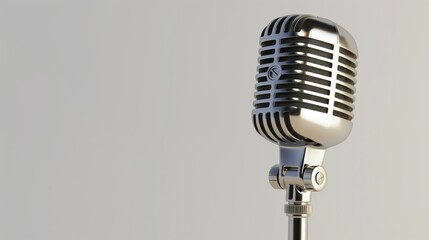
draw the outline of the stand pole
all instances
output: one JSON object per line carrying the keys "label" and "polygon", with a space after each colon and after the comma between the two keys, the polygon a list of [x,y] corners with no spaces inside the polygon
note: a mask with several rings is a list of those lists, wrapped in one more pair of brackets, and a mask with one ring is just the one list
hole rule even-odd
{"label": "stand pole", "polygon": [[307,240],[307,236],[308,222],[307,217],[295,217],[289,216],[288,223],[288,240]]}
{"label": "stand pole", "polygon": [[308,232],[308,217],[310,216],[312,208],[310,204],[311,198],[311,191],[302,190],[302,188],[298,186],[294,185],[290,185],[287,189],[287,195],[286,197],[287,203],[285,206],[285,212],[288,216],[288,240],[307,240]]}

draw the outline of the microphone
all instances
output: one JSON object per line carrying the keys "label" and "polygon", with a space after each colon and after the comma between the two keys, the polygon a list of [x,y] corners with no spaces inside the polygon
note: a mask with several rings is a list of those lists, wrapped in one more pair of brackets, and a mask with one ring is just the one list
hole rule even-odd
{"label": "microphone", "polygon": [[342,142],[348,137],[352,128],[353,112],[354,108],[357,59],[358,52],[356,44],[352,36],[342,27],[327,19],[309,15],[290,15],[274,19],[263,30],[260,37],[260,46],[256,78],[254,107],[252,114],[254,127],[259,134],[269,141],[278,144],[280,148],[280,163],[274,166],[269,173],[270,184],[277,189],[286,189],[287,193],[285,211],[289,218],[289,240],[307,239],[307,218],[311,212],[310,200],[312,191],[321,191],[326,184],[326,173],[322,165],[325,150]]}

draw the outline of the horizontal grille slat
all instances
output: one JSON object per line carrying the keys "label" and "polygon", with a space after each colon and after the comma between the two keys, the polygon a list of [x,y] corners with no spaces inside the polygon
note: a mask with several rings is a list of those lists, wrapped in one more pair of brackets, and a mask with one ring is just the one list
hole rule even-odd
{"label": "horizontal grille slat", "polygon": [[269,41],[265,41],[260,43],[261,47],[272,46],[276,44],[276,40],[267,40]]}
{"label": "horizontal grille slat", "polygon": [[259,69],[264,68],[265,69],[266,68],[267,69],[271,66],[273,65],[271,64],[260,64],[257,68],[259,72]]}
{"label": "horizontal grille slat", "polygon": [[258,103],[254,104],[254,105],[256,109],[261,108],[265,108],[269,107],[269,103],[265,102],[261,103]]}
{"label": "horizontal grille slat", "polygon": [[308,75],[300,73],[292,72],[284,72],[286,73],[282,73],[283,75],[279,78],[282,80],[293,80],[297,79],[298,80],[302,80],[312,82],[326,86],[330,86],[331,82],[331,81],[320,78],[315,77]]}
{"label": "horizontal grille slat", "polygon": [[265,49],[267,50],[263,50],[260,52],[261,56],[271,55],[275,53],[275,49]]}
{"label": "horizontal grille slat", "polygon": [[265,76],[260,76],[262,77],[258,77],[257,80],[259,82],[264,82],[268,81],[267,77]]}
{"label": "horizontal grille slat", "polygon": [[347,120],[352,120],[353,117],[350,115],[344,113],[340,111],[334,110],[333,111],[333,115]]}
{"label": "horizontal grille slat", "polygon": [[255,97],[257,100],[268,99],[270,98],[270,93],[266,94],[256,94]]}
{"label": "horizontal grille slat", "polygon": [[349,78],[345,76],[340,74],[339,72],[337,75],[337,80],[342,81],[348,84],[353,85],[355,84],[354,81]]}
{"label": "horizontal grille slat", "polygon": [[343,85],[344,83],[343,84],[337,83],[336,85],[336,89],[341,91],[346,92],[350,94],[354,94],[355,91],[354,88]]}
{"label": "horizontal grille slat", "polygon": [[266,73],[268,71],[268,67],[258,67],[258,69],[257,69],[259,73]]}
{"label": "horizontal grille slat", "polygon": [[327,95],[331,94],[329,90],[318,87],[312,86],[308,84],[302,83],[288,82],[286,83],[280,83],[276,85],[276,89],[282,90],[297,89],[306,90],[322,94]]}
{"label": "horizontal grille slat", "polygon": [[[358,66],[358,64],[356,60],[357,59],[354,59],[342,54],[339,54],[339,56],[338,60],[342,65],[346,65],[354,69]],[[351,62],[347,64],[344,63],[347,61]],[[340,60],[340,56],[342,60],[343,58],[343,61]]]}
{"label": "horizontal grille slat", "polygon": [[260,55],[262,51],[269,50],[275,50],[276,48],[276,46],[267,46],[265,47],[260,47],[258,51],[259,53]]}
{"label": "horizontal grille slat", "polygon": [[335,97],[342,100],[352,103],[354,102],[354,99],[343,94],[337,92],[336,94],[335,92]]}
{"label": "horizontal grille slat", "polygon": [[340,47],[340,53],[341,53],[351,58],[356,59],[357,59],[357,55],[347,49],[343,48],[344,47]]}
{"label": "horizontal grille slat", "polygon": [[355,72],[354,72],[349,69],[347,69],[347,68],[340,65],[338,65],[338,71],[342,72],[349,75],[353,77],[355,77],[356,73],[355,75]]}
{"label": "horizontal grille slat", "polygon": [[335,101],[334,104],[334,106],[347,111],[351,112],[353,111],[353,107],[346,105],[348,104],[341,103],[337,101]]}
{"label": "horizontal grille slat", "polygon": [[264,82],[268,81],[266,74],[267,73],[259,73],[261,74],[257,74],[256,78],[257,82]]}
{"label": "horizontal grille slat", "polygon": [[299,101],[292,100],[288,100],[286,101],[280,101],[275,103],[274,106],[277,107],[283,106],[284,107],[292,107],[303,108],[321,112],[326,113],[328,112],[328,108],[319,106],[317,105]]}
{"label": "horizontal grille slat", "polygon": [[295,53],[300,53],[298,52],[304,53],[313,54],[324,58],[331,59],[333,58],[333,54],[313,48],[309,47],[301,46],[282,46],[284,47],[280,47],[279,52],[282,53],[292,52]]}
{"label": "horizontal grille slat", "polygon": [[344,64],[340,62],[339,61],[338,66],[340,66],[348,70],[349,71],[351,71],[353,76],[356,76],[356,69],[353,67],[349,65]]}
{"label": "horizontal grille slat", "polygon": [[278,58],[278,62],[296,62],[298,61],[309,62],[320,65],[326,67],[330,68],[332,67],[332,63],[308,56],[300,55],[290,55],[286,56],[282,56]]}
{"label": "horizontal grille slat", "polygon": [[339,62],[351,67],[352,68],[356,68],[357,66],[357,64],[356,63],[349,60],[341,56],[339,56]]}
{"label": "horizontal grille slat", "polygon": [[319,40],[306,37],[286,37],[288,38],[283,38],[280,40],[280,44],[295,44],[297,43],[310,44],[331,50],[333,50],[335,45],[325,42]]}
{"label": "horizontal grille slat", "polygon": [[256,86],[256,90],[259,91],[263,91],[270,90],[271,89],[271,85],[259,85],[261,86]]}
{"label": "horizontal grille slat", "polygon": [[304,99],[305,99],[317,102],[324,104],[328,104],[329,103],[329,99],[321,97],[316,96],[314,95],[301,92],[297,91],[288,91],[286,92],[277,92],[275,95],[275,101],[289,100]]}
{"label": "horizontal grille slat", "polygon": [[273,57],[269,57],[267,58],[260,58],[259,61],[260,64],[265,64],[272,63],[274,62],[274,58]]}
{"label": "horizontal grille slat", "polygon": [[284,70],[296,71],[298,70],[306,72],[310,72],[318,74],[323,76],[330,77],[331,77],[332,73],[329,71],[328,71],[318,68],[302,64],[293,63],[283,64],[281,66],[283,71]]}

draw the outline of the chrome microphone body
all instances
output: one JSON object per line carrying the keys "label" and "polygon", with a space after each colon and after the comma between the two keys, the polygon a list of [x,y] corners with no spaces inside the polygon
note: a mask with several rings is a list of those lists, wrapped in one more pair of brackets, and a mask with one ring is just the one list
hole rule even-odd
{"label": "chrome microphone body", "polygon": [[269,23],[261,33],[259,55],[256,79],[254,108],[252,112],[254,126],[257,132],[267,140],[280,145],[280,163],[276,165],[270,170],[269,177],[270,184],[277,189],[287,189],[285,211],[289,218],[289,240],[307,239],[307,218],[311,212],[311,192],[322,190],[326,183],[326,173],[322,165],[325,150],[345,140],[351,132],[354,107],[357,59],[357,46],[352,36],[346,30],[329,20],[309,15],[290,15],[275,19]]}

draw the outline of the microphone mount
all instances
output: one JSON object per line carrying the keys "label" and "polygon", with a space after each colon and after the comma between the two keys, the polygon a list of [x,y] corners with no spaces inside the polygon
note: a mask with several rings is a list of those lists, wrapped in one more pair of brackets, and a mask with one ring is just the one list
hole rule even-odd
{"label": "microphone mount", "polygon": [[311,203],[311,192],[323,190],[326,184],[327,178],[326,172],[322,166],[325,149],[319,149],[311,146],[301,147],[292,147],[280,146],[280,163],[273,166],[269,173],[269,182],[273,188],[278,189],[286,190],[286,197],[285,212],[288,216],[289,220],[288,229],[288,239],[301,240],[307,240],[308,224],[307,219],[311,213],[312,209]]}

